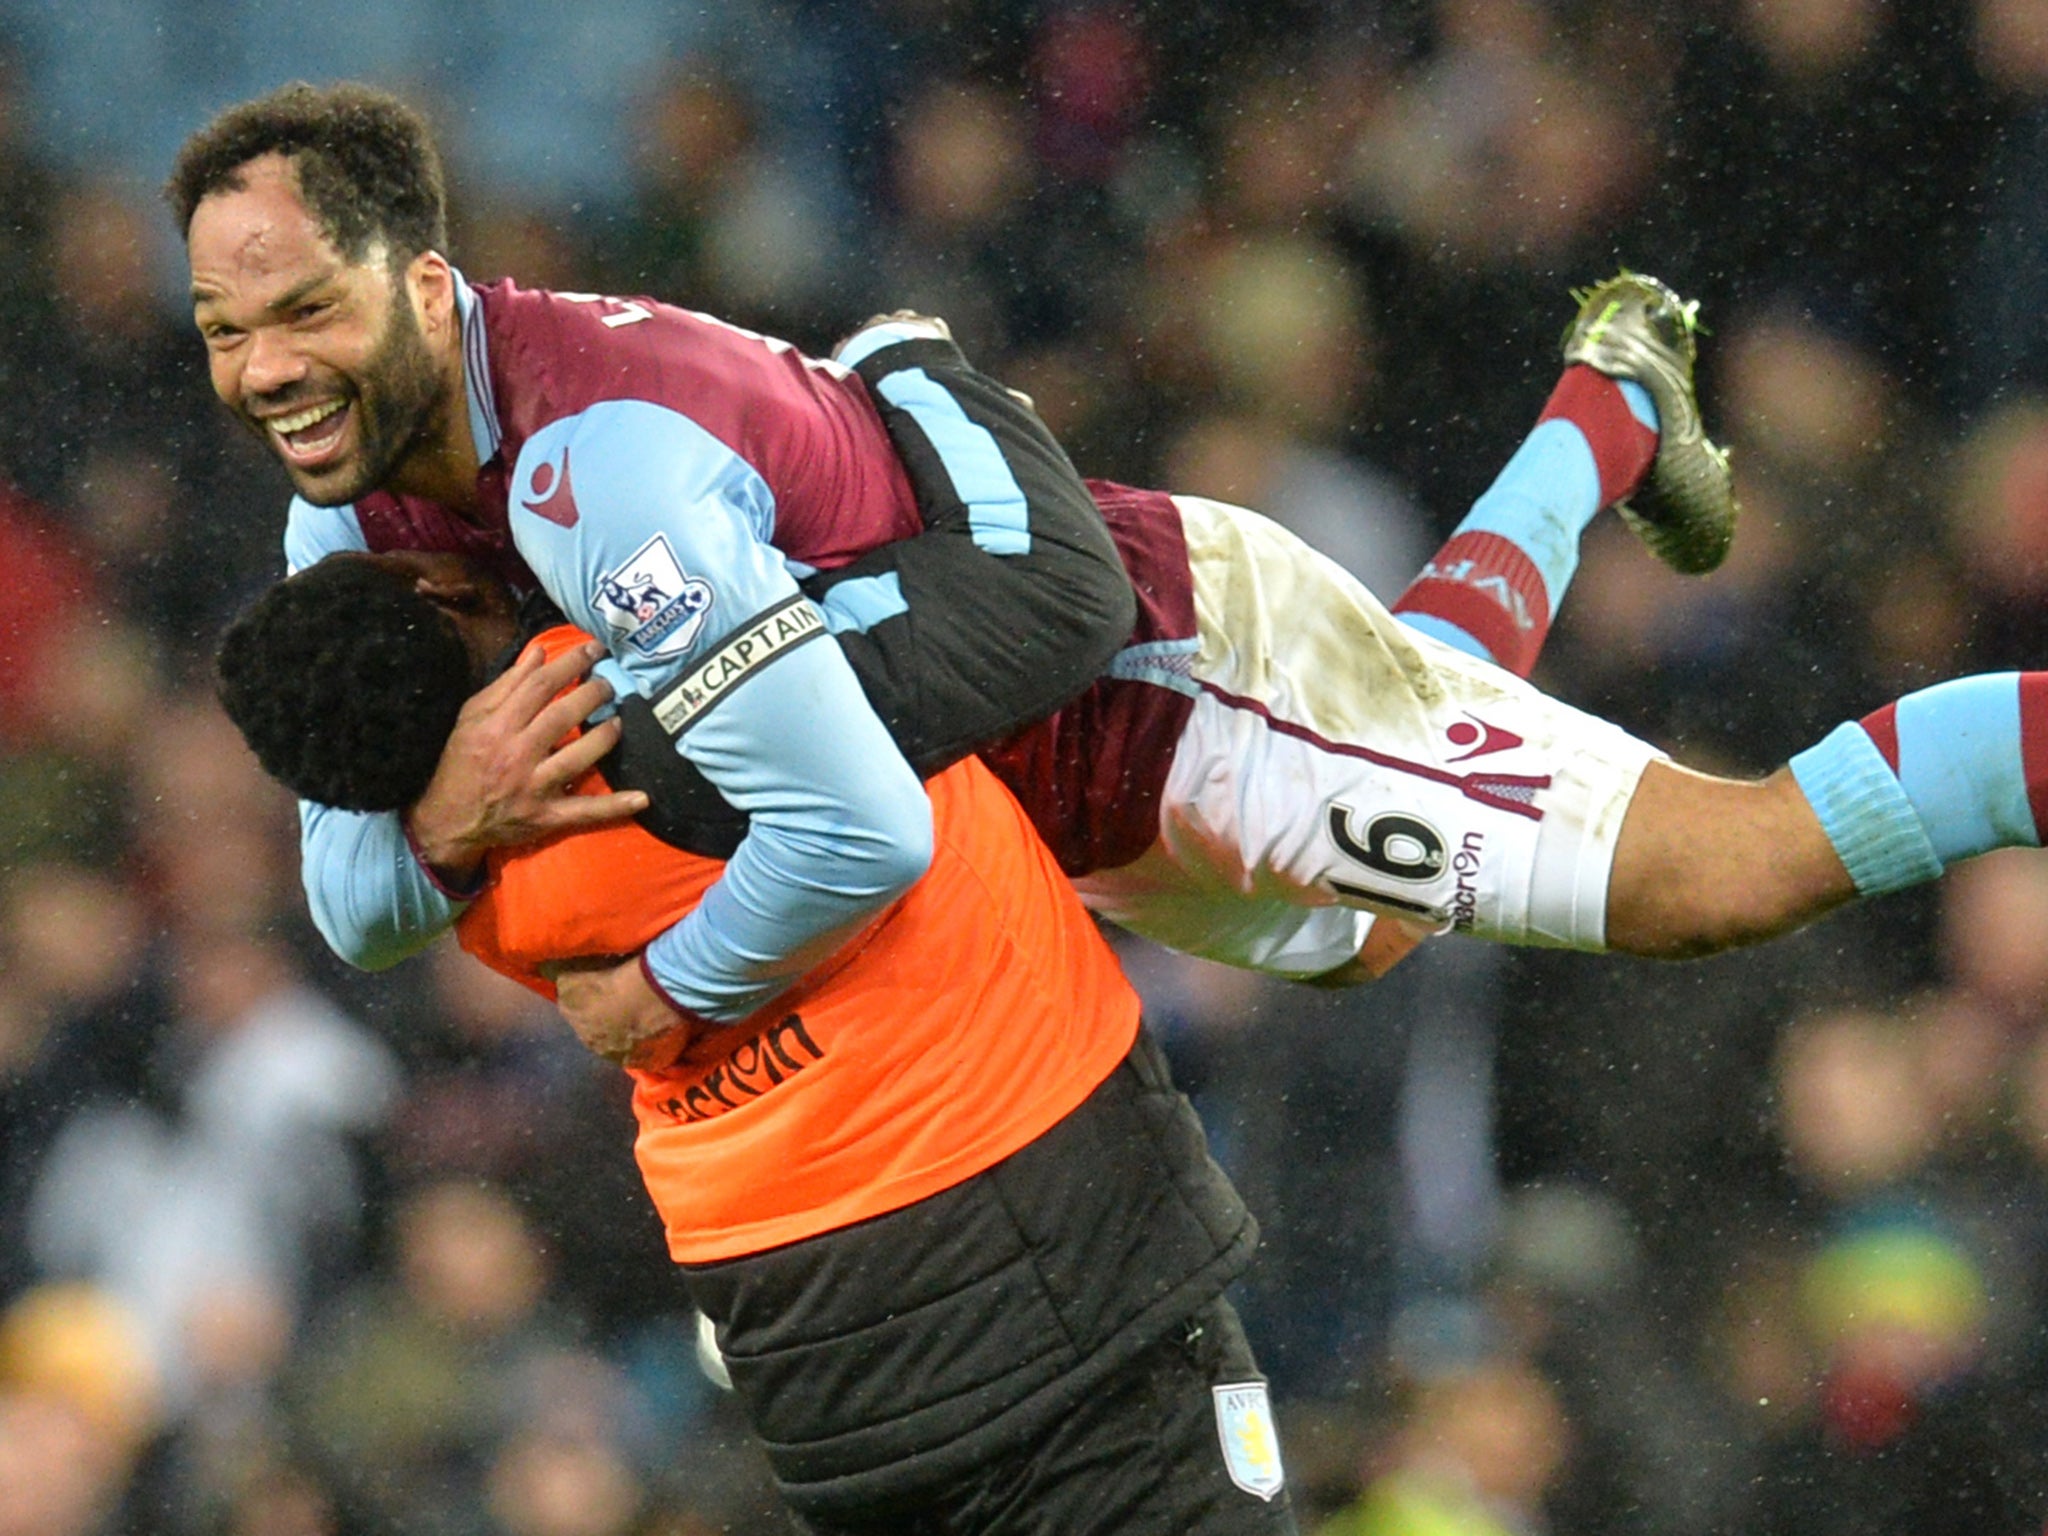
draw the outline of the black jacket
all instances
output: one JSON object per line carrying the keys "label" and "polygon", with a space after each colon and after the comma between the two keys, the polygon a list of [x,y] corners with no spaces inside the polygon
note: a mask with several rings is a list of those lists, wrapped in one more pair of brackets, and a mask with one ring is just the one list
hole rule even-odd
{"label": "black jacket", "polygon": [[775,1250],[683,1269],[693,1300],[713,1322],[735,1387],[764,1446],[783,1495],[800,1514],[883,1516],[967,1472],[1026,1451],[1060,1413],[1221,1292],[1251,1261],[1258,1228],[1226,1175],[1209,1157],[1201,1125],[1144,1031],[1125,1060],[1074,1112],[1039,1139],[983,1173],[902,1210]]}

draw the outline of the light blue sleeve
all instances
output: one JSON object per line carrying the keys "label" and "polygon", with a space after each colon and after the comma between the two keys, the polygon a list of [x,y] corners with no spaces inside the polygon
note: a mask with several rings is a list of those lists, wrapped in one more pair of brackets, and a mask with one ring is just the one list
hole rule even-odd
{"label": "light blue sleeve", "polygon": [[288,574],[295,574],[333,553],[345,551],[367,552],[369,546],[352,503],[329,508],[317,506],[295,496],[289,508],[284,539],[284,550]]}
{"label": "light blue sleeve", "polygon": [[429,878],[414,855],[396,813],[362,813],[341,810],[302,800],[300,804],[302,873],[311,915],[318,931],[340,958],[361,969],[381,970],[423,950],[447,930],[464,906],[443,893]]}
{"label": "light blue sleeve", "polygon": [[[301,800],[301,874],[312,919],[324,939],[341,959],[361,969],[382,970],[426,948],[449,927],[461,906],[436,887],[413,854],[397,813],[356,813]],[[295,497],[289,511],[284,543],[287,568],[295,573],[336,552],[367,550],[368,544],[352,506],[322,508]]]}
{"label": "light blue sleeve", "polygon": [[[919,879],[931,861],[931,813],[923,788],[868,703],[838,646],[821,632],[773,651],[766,664],[736,667],[680,739],[680,749],[750,820],[750,830],[699,907],[648,946],[649,967],[675,1002],[709,1019],[732,1022],[757,1010],[844,942]],[[519,551],[565,614],[606,643],[635,688],[657,702],[735,650],[769,613],[804,614],[808,606],[770,537],[774,515],[773,494],[752,468],[687,416],[643,401],[609,401],[546,427],[527,442],[511,477],[511,527]]]}

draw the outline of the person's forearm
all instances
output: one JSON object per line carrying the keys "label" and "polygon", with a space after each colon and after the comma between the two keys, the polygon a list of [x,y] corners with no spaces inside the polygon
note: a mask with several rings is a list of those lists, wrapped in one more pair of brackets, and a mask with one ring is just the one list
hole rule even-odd
{"label": "person's forearm", "polygon": [[439,887],[415,855],[397,813],[348,813],[301,801],[302,876],[314,924],[335,954],[351,965],[365,970],[382,970],[426,948],[449,927],[463,905],[451,890]]}
{"label": "person's forearm", "polygon": [[648,975],[679,1010],[715,1022],[732,1022],[757,1010],[864,927],[926,872],[932,851],[931,808],[922,786],[889,741],[829,644],[815,644],[781,659],[698,724],[686,738],[691,756],[752,823],[749,831],[700,906],[647,948]]}

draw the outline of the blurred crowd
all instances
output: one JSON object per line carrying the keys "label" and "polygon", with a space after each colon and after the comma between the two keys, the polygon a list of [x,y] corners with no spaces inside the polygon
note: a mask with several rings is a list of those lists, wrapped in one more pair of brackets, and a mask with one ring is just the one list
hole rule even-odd
{"label": "blurred crowd", "polygon": [[[785,1530],[741,1426],[698,1362],[693,1319],[635,1179],[624,1079],[584,1054],[545,1006],[449,949],[377,977],[348,973],[321,950],[298,895],[294,816],[212,705],[206,666],[219,623],[279,570],[284,481],[211,401],[156,183],[179,138],[224,103],[294,77],[362,76],[406,91],[437,118],[455,178],[454,258],[472,277],[669,298],[822,351],[868,313],[907,305],[948,316],[972,357],[1033,397],[1087,473],[1229,498],[1273,514],[1390,596],[1504,462],[1547,394],[1575,287],[1629,265],[1704,301],[1703,397],[1735,461],[1746,518],[1724,571],[1684,581],[1599,523],[1537,680],[1705,768],[1763,772],[1844,720],[1940,677],[2048,658],[2048,0],[867,0],[351,5],[225,0],[0,0],[0,1288],[0,1536],[692,1536]],[[1303,1530],[1328,1536],[1680,1536],[2042,1530],[2048,1486],[2048,859],[2005,853],[1758,951],[1680,967],[1438,942],[1367,990],[1289,988],[1128,945],[1128,966],[1267,1242],[1238,1299],[1274,1383]]]}

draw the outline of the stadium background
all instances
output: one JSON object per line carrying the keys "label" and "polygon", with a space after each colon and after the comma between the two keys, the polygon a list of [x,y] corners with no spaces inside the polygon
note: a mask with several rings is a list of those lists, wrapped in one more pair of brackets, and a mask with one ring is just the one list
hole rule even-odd
{"label": "stadium background", "polygon": [[[820,349],[871,311],[908,304],[947,315],[975,358],[1032,394],[1086,471],[1236,499],[1274,513],[1386,592],[1397,588],[1514,446],[1547,392],[1573,287],[1628,264],[1704,300],[1708,415],[1734,447],[1747,517],[1727,569],[1684,583],[1599,526],[1538,679],[1704,766],[1757,771],[1895,694],[1958,671],[2040,663],[2048,613],[2048,0],[1620,0],[729,1],[320,6],[277,0],[3,0],[0,15],[0,906],[0,1534],[568,1536],[780,1530],[743,1436],[692,1363],[687,1316],[631,1171],[620,1084],[529,1001],[448,954],[369,978],[330,962],[302,916],[290,814],[208,703],[202,663],[222,616],[275,571],[283,482],[211,404],[156,186],[180,137],[220,105],[292,77],[362,76],[402,89],[435,115],[454,168],[459,265],[565,288],[654,292]],[[1359,1533],[2038,1532],[2048,1509],[2048,861],[2004,855],[1757,953],[1677,968],[1443,943],[1362,993],[1285,989],[1133,947],[1130,967],[1268,1241],[1241,1302],[1274,1377],[1305,1528]]]}

